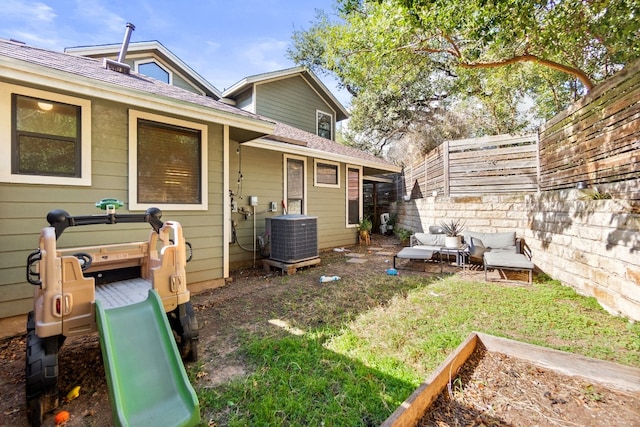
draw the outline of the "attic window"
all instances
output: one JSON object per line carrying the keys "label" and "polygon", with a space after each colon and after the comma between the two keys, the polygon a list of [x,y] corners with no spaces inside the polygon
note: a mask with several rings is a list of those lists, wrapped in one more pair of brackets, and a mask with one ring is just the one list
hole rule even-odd
{"label": "attic window", "polygon": [[152,60],[147,62],[137,61],[135,64],[137,72],[153,78],[168,84],[172,84],[172,76],[171,72],[156,62]]}
{"label": "attic window", "polygon": [[332,140],[332,115],[321,111],[317,109],[317,135],[328,139]]}

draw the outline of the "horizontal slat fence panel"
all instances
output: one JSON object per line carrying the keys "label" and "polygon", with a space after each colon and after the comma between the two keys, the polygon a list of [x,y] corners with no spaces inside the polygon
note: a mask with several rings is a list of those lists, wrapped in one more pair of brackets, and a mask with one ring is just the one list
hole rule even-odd
{"label": "horizontal slat fence panel", "polygon": [[405,169],[405,184],[406,194],[411,194],[412,199],[421,198],[435,194],[451,196],[460,196],[492,193],[521,192],[537,192],[537,176],[538,170],[537,151],[537,135],[520,136],[499,135],[487,137],[451,141],[447,141],[428,153],[424,158]]}
{"label": "horizontal slat fence panel", "polygon": [[529,192],[537,190],[537,135],[531,135],[523,136],[500,135],[488,137],[453,141],[449,141],[449,196],[514,192]]}
{"label": "horizontal slat fence panel", "polygon": [[544,191],[575,187],[576,182],[583,181],[591,185],[617,182],[640,178],[640,169],[637,165],[640,160],[640,60],[620,72],[610,79],[597,86],[586,96],[542,126],[540,132],[540,188]]}

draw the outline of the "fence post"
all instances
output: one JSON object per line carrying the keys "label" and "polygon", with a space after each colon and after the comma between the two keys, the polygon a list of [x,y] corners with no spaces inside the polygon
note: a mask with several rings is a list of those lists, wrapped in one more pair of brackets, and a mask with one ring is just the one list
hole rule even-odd
{"label": "fence post", "polygon": [[424,183],[424,187],[423,194],[425,198],[429,195],[428,192],[428,176],[427,172],[428,172],[427,162],[427,158],[426,153],[423,158],[423,163]]}
{"label": "fence post", "polygon": [[449,141],[447,140],[442,143],[443,149],[443,173],[444,195],[448,197],[450,196],[450,187],[449,182],[450,178],[449,173]]}
{"label": "fence post", "polygon": [[541,158],[540,135],[540,127],[538,127],[536,137],[536,143],[537,163],[536,167],[537,179],[537,194],[540,195],[541,193]]}

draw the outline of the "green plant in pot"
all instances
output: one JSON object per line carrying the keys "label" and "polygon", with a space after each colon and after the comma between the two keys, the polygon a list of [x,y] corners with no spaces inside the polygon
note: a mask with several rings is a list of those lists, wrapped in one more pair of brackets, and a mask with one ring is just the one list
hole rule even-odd
{"label": "green plant in pot", "polygon": [[391,214],[387,223],[387,226],[392,227],[391,229],[394,227],[397,222],[397,214],[393,213],[395,214]]}
{"label": "green plant in pot", "polygon": [[465,227],[465,223],[459,219],[454,219],[456,220],[442,221],[440,225],[446,236],[445,239],[445,246],[448,248],[456,248],[460,247],[461,243],[461,234]]}
{"label": "green plant in pot", "polygon": [[372,222],[369,218],[365,217],[364,217],[360,219],[358,226],[359,233],[364,237],[369,235],[371,231],[373,226]]}
{"label": "green plant in pot", "polygon": [[361,218],[357,228],[361,231],[365,231],[370,232],[373,226],[372,221],[368,218],[365,217]]}
{"label": "green plant in pot", "polygon": [[399,240],[404,244],[406,244],[410,238],[413,233],[411,230],[404,228],[399,228],[394,231]]}

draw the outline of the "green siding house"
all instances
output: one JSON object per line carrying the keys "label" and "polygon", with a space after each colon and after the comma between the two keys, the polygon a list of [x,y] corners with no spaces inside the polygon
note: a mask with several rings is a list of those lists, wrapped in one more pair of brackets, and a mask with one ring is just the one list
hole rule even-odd
{"label": "green siding house", "polygon": [[[375,157],[337,143],[312,131],[319,128],[313,115],[297,117],[290,123],[240,107],[230,93],[225,96],[167,51],[133,50],[138,65],[127,58],[129,68],[108,58],[80,56],[82,52],[57,53],[0,38],[0,148],[0,207],[0,236],[3,242],[0,252],[0,324],[6,325],[15,319],[20,328],[24,326],[24,316],[32,307],[33,288],[25,280],[26,256],[35,249],[49,210],[61,208],[73,215],[100,213],[93,205],[102,198],[116,198],[125,202],[123,212],[141,212],[153,205],[163,210],[163,218],[179,221],[195,253],[186,270],[191,290],[195,291],[223,285],[235,265],[255,263],[260,257],[255,238],[264,232],[266,217],[296,212],[318,217],[319,248],[330,248],[355,243],[355,226],[362,213],[362,184],[367,176],[399,172],[399,168]],[[304,104],[311,112],[324,111],[332,116],[330,131],[334,138],[335,121],[347,115],[331,95],[320,91],[306,71],[300,70],[276,81],[287,95],[283,97],[274,90],[244,88],[237,96],[249,100],[246,105],[265,105],[264,113],[277,110],[275,101],[290,102],[289,96],[306,97]],[[148,226],[127,224],[99,232],[71,230],[61,238],[61,246],[106,244],[148,239]],[[172,73],[168,82],[146,76],[139,64],[155,63]],[[303,110],[300,104],[290,103],[292,110]],[[3,327],[4,335],[12,333],[9,327]],[[257,200],[257,206],[250,206],[249,200]]]}

